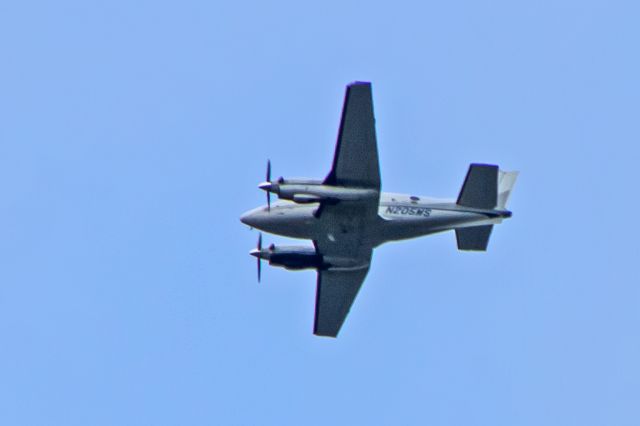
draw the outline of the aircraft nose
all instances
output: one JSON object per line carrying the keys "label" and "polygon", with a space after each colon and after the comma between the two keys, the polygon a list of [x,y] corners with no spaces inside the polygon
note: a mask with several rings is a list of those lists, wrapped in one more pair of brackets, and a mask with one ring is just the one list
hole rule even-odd
{"label": "aircraft nose", "polygon": [[245,224],[249,226],[253,227],[251,215],[251,212],[246,212],[240,216],[240,221]]}
{"label": "aircraft nose", "polygon": [[247,212],[241,215],[240,220],[243,223],[249,226],[254,228],[258,228],[260,224],[261,220],[259,219],[261,218],[260,211],[257,210],[259,209],[255,209]]}

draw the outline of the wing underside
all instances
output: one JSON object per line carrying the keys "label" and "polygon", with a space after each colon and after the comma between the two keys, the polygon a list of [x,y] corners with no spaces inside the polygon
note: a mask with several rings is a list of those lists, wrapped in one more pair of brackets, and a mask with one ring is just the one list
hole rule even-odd
{"label": "wing underside", "polygon": [[321,218],[327,225],[326,231],[314,241],[317,253],[321,255],[326,262],[330,264],[336,259],[351,265],[352,267],[335,268],[331,266],[327,269],[318,270],[314,334],[324,336],[336,337],[350,309],[367,274],[372,257],[373,247],[366,237],[367,217],[371,210],[369,205],[354,203],[343,203],[336,205],[328,205],[324,210]]}
{"label": "wing underside", "polygon": [[[366,231],[376,224],[379,196],[361,200],[340,202],[336,204],[322,202],[316,216],[321,222],[322,231],[314,241],[318,253],[331,264],[331,259],[337,259],[354,267],[335,267],[330,265],[328,269],[318,270],[314,334],[333,337],[337,336],[368,272],[373,249],[373,245]],[[380,190],[380,179],[371,88],[371,83],[356,82],[347,86],[339,133],[332,168],[324,183],[335,186]]]}
{"label": "wing underside", "polygon": [[362,82],[356,82],[347,86],[340,127],[332,168],[324,183],[329,185],[375,189],[380,190],[380,177],[375,128],[371,84]]}
{"label": "wing underside", "polygon": [[350,309],[367,274],[369,268],[368,265],[360,269],[348,271],[326,270],[322,270],[318,271],[315,318],[314,325],[314,334],[321,336],[336,337]]}

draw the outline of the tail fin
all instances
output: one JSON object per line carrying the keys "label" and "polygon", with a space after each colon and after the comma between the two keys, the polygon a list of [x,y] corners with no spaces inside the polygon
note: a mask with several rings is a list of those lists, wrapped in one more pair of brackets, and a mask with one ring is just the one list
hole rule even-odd
{"label": "tail fin", "polygon": [[[499,170],[496,165],[471,164],[468,171],[465,181],[458,197],[457,204],[461,206],[483,209],[490,209],[505,210],[507,202],[519,172],[506,172]],[[455,229],[458,248],[460,250],[485,251],[494,225],[489,224]]]}
{"label": "tail fin", "polygon": [[498,166],[481,164],[471,164],[458,198],[457,204],[461,206],[484,209],[494,209],[498,203]]}
{"label": "tail fin", "polygon": [[513,187],[515,183],[518,176],[518,171],[508,172],[500,170],[498,180],[498,193],[497,208],[501,210],[505,210],[509,198]]}

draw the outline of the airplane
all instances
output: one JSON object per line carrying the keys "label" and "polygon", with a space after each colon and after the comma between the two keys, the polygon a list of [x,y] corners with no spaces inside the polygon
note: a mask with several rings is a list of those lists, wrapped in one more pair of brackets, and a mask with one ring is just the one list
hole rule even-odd
{"label": "airplane", "polygon": [[[371,82],[355,82],[347,85],[333,163],[330,171],[324,180],[271,178],[271,162],[267,162],[266,181],[259,184],[259,188],[267,192],[267,204],[244,213],[239,219],[246,225],[270,233],[298,239],[313,240],[313,247],[295,246],[274,246],[262,247],[262,234],[258,239],[258,247],[249,253],[257,259],[259,282],[262,260],[290,270],[317,269],[317,283],[313,334],[336,338],[370,268],[373,249],[387,242],[413,238],[454,229],[459,250],[485,251],[494,225],[512,216],[506,205],[519,172],[504,172],[495,165],[471,164],[457,199],[448,200],[419,196],[382,192],[377,149]],[[270,197],[273,192],[280,200],[272,205]]]}

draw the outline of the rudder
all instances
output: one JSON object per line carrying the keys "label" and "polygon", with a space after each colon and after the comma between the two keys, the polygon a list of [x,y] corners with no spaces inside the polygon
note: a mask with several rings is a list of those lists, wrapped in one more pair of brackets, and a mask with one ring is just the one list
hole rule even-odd
{"label": "rudder", "polygon": [[517,171],[508,172],[500,170],[498,180],[498,193],[497,208],[501,210],[506,209],[506,205],[516,181],[518,175]]}

